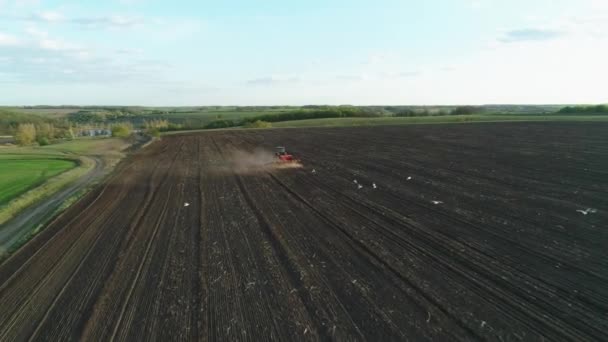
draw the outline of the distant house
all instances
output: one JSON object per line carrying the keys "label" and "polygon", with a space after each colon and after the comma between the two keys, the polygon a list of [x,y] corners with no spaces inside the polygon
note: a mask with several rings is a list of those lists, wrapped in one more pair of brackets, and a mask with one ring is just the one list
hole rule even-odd
{"label": "distant house", "polygon": [[109,129],[87,129],[79,131],[77,135],[83,137],[108,137],[112,135],[112,131]]}
{"label": "distant house", "polygon": [[14,138],[11,136],[0,136],[0,145],[9,144],[14,144],[15,142]]}

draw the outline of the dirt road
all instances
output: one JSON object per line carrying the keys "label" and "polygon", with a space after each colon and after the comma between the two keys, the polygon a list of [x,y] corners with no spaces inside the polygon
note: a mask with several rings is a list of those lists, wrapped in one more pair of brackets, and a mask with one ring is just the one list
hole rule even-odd
{"label": "dirt road", "polygon": [[93,169],[83,176],[57,193],[35,205],[22,211],[14,218],[0,226],[0,257],[16,243],[31,231],[32,227],[35,227],[42,222],[49,219],[61,205],[61,204],[79,191],[90,185],[93,180],[101,178],[104,172],[104,164],[102,159],[98,157],[81,157],[91,159],[95,165]]}
{"label": "dirt road", "polygon": [[[167,137],[130,157],[132,161],[120,165],[114,176],[49,225],[42,233],[0,266],[0,341],[35,339],[54,340],[339,340],[343,341],[436,340],[608,340],[608,229],[608,124],[512,123],[297,130],[230,131]],[[301,169],[265,170],[230,167],[235,155],[284,144],[305,164]]]}

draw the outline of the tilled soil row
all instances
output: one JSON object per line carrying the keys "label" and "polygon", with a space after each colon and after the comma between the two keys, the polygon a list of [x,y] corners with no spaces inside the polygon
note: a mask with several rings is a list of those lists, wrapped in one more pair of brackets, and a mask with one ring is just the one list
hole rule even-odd
{"label": "tilled soil row", "polygon": [[[396,127],[267,130],[210,132],[164,137],[120,165],[112,178],[78,202],[0,266],[0,340],[267,340],[578,340],[608,340],[608,270],[605,250],[608,245],[608,125],[579,123],[506,123]],[[237,159],[258,156],[261,150],[271,151],[276,146],[284,146],[302,160],[303,168],[276,169],[271,165],[249,165]]]}

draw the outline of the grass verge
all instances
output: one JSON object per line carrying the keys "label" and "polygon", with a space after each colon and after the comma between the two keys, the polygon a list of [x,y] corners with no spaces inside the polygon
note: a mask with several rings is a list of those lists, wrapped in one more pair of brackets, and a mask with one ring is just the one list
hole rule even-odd
{"label": "grass verge", "polygon": [[65,210],[82,198],[85,195],[96,185],[92,184],[87,187],[82,189],[67,199],[57,208],[40,222],[34,226],[28,227],[28,233],[24,235],[18,240],[7,248],[4,250],[0,245],[0,264],[13,253],[16,251],[44,229],[49,222],[59,215]]}

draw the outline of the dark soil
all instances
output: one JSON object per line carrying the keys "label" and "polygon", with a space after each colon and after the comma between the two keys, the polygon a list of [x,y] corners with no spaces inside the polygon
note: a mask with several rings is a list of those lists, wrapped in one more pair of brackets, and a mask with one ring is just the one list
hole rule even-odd
{"label": "dark soil", "polygon": [[[372,341],[411,340],[568,340],[581,341],[608,340],[608,125],[597,123],[504,123],[391,127],[228,131],[168,136],[130,157],[106,182],[53,221],[48,228],[0,265],[0,340],[204,340],[367,340]],[[254,167],[249,173],[229,167],[232,157],[278,146],[284,146],[303,162],[303,168]]]}

